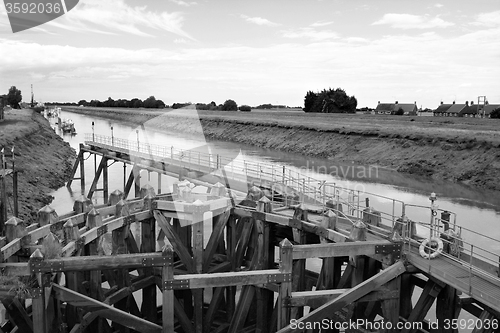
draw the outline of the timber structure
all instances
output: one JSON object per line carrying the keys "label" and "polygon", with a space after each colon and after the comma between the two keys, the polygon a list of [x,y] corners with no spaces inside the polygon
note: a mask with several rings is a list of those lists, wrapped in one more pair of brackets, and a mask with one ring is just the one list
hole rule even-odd
{"label": "timber structure", "polygon": [[[0,332],[46,333],[51,332],[197,332],[281,332],[370,331],[427,332],[436,329],[441,332],[457,331],[464,323],[476,333],[497,331],[500,314],[499,256],[488,249],[498,248],[498,241],[459,226],[453,213],[439,209],[434,203],[428,207],[413,205],[399,200],[316,181],[286,168],[240,161],[226,161],[222,157],[92,135],[82,144],[73,172],[73,178],[79,172],[83,196],[75,201],[72,211],[59,216],[49,205],[38,211],[38,223],[29,226],[14,216],[5,223],[5,236],[0,239],[0,299],[6,310],[6,320],[0,327]],[[151,186],[140,184],[140,169],[181,178],[169,193],[160,193]],[[132,167],[128,177],[124,166],[124,189],[108,193],[108,165],[116,162]],[[85,162],[91,155],[95,158],[95,177],[88,192],[85,188]],[[434,302],[440,327],[425,319]],[[91,199],[96,191],[103,191],[103,204],[95,204]],[[468,312],[474,321],[455,321],[462,312]],[[411,217],[430,216],[430,222],[417,221]],[[439,239],[444,248],[436,249],[431,239]],[[355,321],[357,326],[341,326]],[[129,195],[133,185],[136,195]]]}

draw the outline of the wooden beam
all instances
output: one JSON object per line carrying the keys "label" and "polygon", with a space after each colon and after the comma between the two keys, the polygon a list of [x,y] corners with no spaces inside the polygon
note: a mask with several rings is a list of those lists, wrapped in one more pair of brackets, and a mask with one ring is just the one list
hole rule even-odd
{"label": "wooden beam", "polygon": [[385,246],[392,246],[391,242],[384,240],[378,241],[349,242],[345,243],[327,243],[319,244],[295,245],[293,249],[293,259],[317,258],[326,257],[338,257],[364,255],[372,255],[376,254],[376,249]]}
{"label": "wooden beam", "polygon": [[[398,262],[389,267],[372,277],[366,280],[335,299],[318,308],[296,321],[298,325],[303,325],[327,318],[334,312],[338,311],[348,304],[357,300],[372,291],[395,278],[405,272],[405,268],[402,261],[398,261]],[[289,325],[278,331],[279,333],[292,332],[292,328]]]}
{"label": "wooden beam", "polygon": [[[429,279],[415,307],[412,312],[408,318],[408,322],[422,322],[431,306],[444,285],[444,283],[439,283]],[[403,333],[415,333],[417,330],[417,328],[412,329],[406,328],[401,331]]]}
{"label": "wooden beam", "polygon": [[195,268],[193,259],[190,254],[188,250],[182,242],[178,235],[174,232],[171,225],[166,219],[159,211],[155,210],[154,213],[155,218],[158,224],[164,232],[170,242],[174,248],[175,251],[178,255],[182,262],[185,266],[188,272],[193,273],[195,272]]}

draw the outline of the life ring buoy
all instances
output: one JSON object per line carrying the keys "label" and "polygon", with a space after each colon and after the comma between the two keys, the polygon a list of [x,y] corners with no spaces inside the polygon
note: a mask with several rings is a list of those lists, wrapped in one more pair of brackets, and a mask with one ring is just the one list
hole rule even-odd
{"label": "life ring buoy", "polygon": [[[442,252],[443,248],[443,243],[441,239],[437,237],[430,237],[432,238],[425,239],[421,244],[419,248],[419,253],[423,258],[428,259],[432,259],[438,256]],[[432,242],[437,243],[437,249],[435,249],[433,253],[429,253],[425,252],[426,248],[431,249],[433,249],[427,244],[432,243]]]}

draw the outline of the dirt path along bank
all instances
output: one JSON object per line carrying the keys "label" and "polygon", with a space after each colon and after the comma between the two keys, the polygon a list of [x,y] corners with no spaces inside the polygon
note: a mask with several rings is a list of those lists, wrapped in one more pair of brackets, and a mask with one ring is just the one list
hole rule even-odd
{"label": "dirt path along bank", "polygon": [[[48,194],[63,186],[69,177],[73,161],[75,157],[75,151],[60,137],[54,131],[47,120],[41,115],[29,109],[5,111],[5,121],[0,123],[0,147],[5,147],[6,159],[9,169],[12,165],[11,149],[14,145],[15,167],[18,173],[19,218],[30,224],[36,220],[36,214],[38,210],[52,201],[53,197]],[[12,176],[7,176],[8,213],[9,217],[12,216],[13,207],[12,190]]]}

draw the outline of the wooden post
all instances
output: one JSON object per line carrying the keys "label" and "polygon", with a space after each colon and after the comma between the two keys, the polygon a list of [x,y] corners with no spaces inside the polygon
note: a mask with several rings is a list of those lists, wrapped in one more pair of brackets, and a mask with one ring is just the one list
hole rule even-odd
{"label": "wooden post", "polygon": [[285,305],[286,300],[290,297],[292,289],[291,275],[292,271],[293,248],[291,243],[288,239],[284,239],[280,244],[280,265],[279,269],[281,273],[289,275],[290,279],[281,283],[279,292],[277,305],[278,311],[277,330],[286,327],[290,322],[290,310]]}
{"label": "wooden post", "polygon": [[[122,254],[126,254],[128,252],[127,248],[127,244],[125,240],[129,233],[130,225],[126,225],[122,227],[113,231],[112,232],[112,255]],[[116,282],[118,289],[126,287],[130,286],[130,279],[129,274],[127,269],[124,270],[118,269],[116,271]],[[122,199],[116,204],[116,208],[115,217],[124,217],[130,214],[128,203]],[[115,307],[122,310],[127,311],[128,298],[132,296],[128,296],[115,303]],[[121,333],[128,332],[128,329],[123,326],[118,322],[114,322],[119,329]]]}
{"label": "wooden post", "polygon": [[13,192],[14,208],[14,212],[13,212],[16,217],[19,215],[18,196],[18,172],[19,171],[15,170],[13,172]]}
{"label": "wooden post", "polygon": [[[292,291],[304,291],[305,287],[305,283],[306,259],[299,259],[301,260],[296,260],[293,264]],[[304,221],[308,221],[308,212],[306,208],[302,203],[295,209],[294,213],[293,218],[297,220]],[[306,233],[300,228],[292,228],[294,242],[298,244],[306,244]],[[303,316],[303,307],[295,307],[291,309],[291,318],[296,319]]]}
{"label": "wooden post", "polygon": [[141,188],[140,184],[140,180],[141,178],[140,173],[141,169],[135,165],[134,164],[132,172],[134,173],[134,194],[136,198],[140,196],[140,188]]}
{"label": "wooden post", "polygon": [[[78,240],[80,238],[78,225],[73,218],[69,218],[63,226],[64,236],[66,244],[67,243]],[[66,284],[68,288],[76,291],[80,291],[82,287],[81,285],[82,279],[82,272],[65,272],[66,278]],[[81,316],[79,315],[76,307],[72,305],[68,304],[66,307],[65,312],[66,321],[69,327],[73,326],[81,320]]]}
{"label": "wooden post", "polygon": [[[33,295],[32,304],[32,309],[33,333],[47,333],[46,326],[47,325],[46,318],[45,297],[44,286],[44,281],[42,281],[42,273],[36,273],[39,286],[38,291]],[[40,250],[36,249],[30,257],[30,265],[33,265],[44,260],[43,256]]]}
{"label": "wooden post", "polygon": [[[56,223],[58,220],[58,216],[54,209],[48,205],[46,205],[37,212],[37,221],[40,227],[50,224]],[[58,235],[59,237],[63,236],[61,231]]]}
{"label": "wooden post", "polygon": [[11,242],[12,241],[17,238],[21,238],[27,234],[26,227],[26,223],[22,220],[16,217],[11,217],[5,224],[5,232],[7,243]]}
{"label": "wooden post", "polygon": [[82,195],[79,199],[75,200],[73,207],[73,212],[74,210],[75,214],[86,213],[90,211],[93,207],[92,202],[90,199],[83,196]]}
{"label": "wooden post", "polygon": [[458,318],[460,310],[458,303],[459,299],[457,295],[456,289],[455,289],[448,285],[445,285],[438,295],[437,299],[436,312],[436,318],[440,324],[438,328],[437,332],[442,333],[454,333],[459,331],[457,329],[453,330],[451,326],[444,325],[444,323],[449,322],[451,323],[454,320]]}
{"label": "wooden post", "polygon": [[104,204],[107,204],[109,196],[109,189],[108,170],[108,159],[103,156],[103,164],[104,162],[103,169],[103,196]]}
{"label": "wooden post", "polygon": [[85,159],[84,158],[84,154],[82,149],[84,144],[80,143],[80,152],[78,156],[79,162],[80,176],[81,194],[84,195],[85,191],[85,174],[84,163]]}
{"label": "wooden post", "polygon": [[[148,320],[154,322],[158,320],[157,315],[156,286],[152,285],[144,288],[142,291],[142,303],[141,312],[143,317]],[[156,243],[155,240],[155,219],[152,218],[141,222],[141,253],[151,253],[155,252]],[[154,193],[154,188],[151,195],[151,191],[145,191],[146,196],[144,198],[144,210],[153,210],[153,201],[155,200]],[[173,270],[172,263],[173,253],[165,253],[165,251],[173,251],[172,245],[168,242],[163,250],[164,255],[168,257],[170,256],[170,270]],[[145,268],[143,271],[145,276],[154,276],[154,270],[151,268]],[[172,298],[173,296],[173,290],[171,290]],[[167,245],[170,245],[170,249],[167,248]],[[173,326],[173,316],[171,319]],[[173,302],[172,304],[172,311],[173,309]],[[165,329],[165,322],[163,326]],[[168,274],[170,274],[169,270]]]}
{"label": "wooden post", "polygon": [[124,193],[121,191],[117,189],[110,194],[108,204],[111,206],[115,205],[123,199],[125,199],[124,197]]}
{"label": "wooden post", "polygon": [[[193,237],[193,258],[195,266],[195,270],[198,274],[203,272],[203,248],[204,244],[203,225],[203,221],[204,205],[201,201],[197,200],[193,204],[194,208],[192,229]],[[196,333],[203,333],[203,289],[193,289],[192,291],[194,298],[194,320]]]}
{"label": "wooden post", "polygon": [[[259,270],[271,268],[270,266],[271,262],[269,257],[271,252],[274,254],[274,246],[271,246],[269,238],[270,234],[269,229],[269,223],[258,219],[255,222],[255,228],[258,235],[257,239],[258,245],[256,254],[253,256],[258,260],[255,260],[255,265],[251,268]],[[273,306],[273,298],[274,294],[273,292],[263,288],[256,288],[257,308],[256,306],[257,313],[256,320],[257,332],[264,333],[269,332],[270,316]],[[265,196],[258,201],[256,209],[258,212],[267,213],[272,213],[272,202]]]}
{"label": "wooden post", "polygon": [[[351,281],[351,286],[354,287],[361,283],[365,280],[365,265],[367,261],[367,257],[360,255],[362,256],[355,256],[351,258],[351,265],[353,269]],[[350,233],[350,238],[355,241],[366,241],[366,237],[367,229],[366,225],[362,221],[358,221],[353,224]],[[357,302],[350,305],[350,314],[354,320],[355,319],[362,318],[366,305]]]}
{"label": "wooden post", "polygon": [[165,246],[162,251],[163,255],[166,260],[166,265],[162,269],[162,278],[163,284],[162,293],[162,333],[167,333],[174,332],[174,291],[168,284],[169,281],[173,281],[174,277],[173,262],[174,251],[173,247],[167,239]]}

